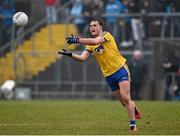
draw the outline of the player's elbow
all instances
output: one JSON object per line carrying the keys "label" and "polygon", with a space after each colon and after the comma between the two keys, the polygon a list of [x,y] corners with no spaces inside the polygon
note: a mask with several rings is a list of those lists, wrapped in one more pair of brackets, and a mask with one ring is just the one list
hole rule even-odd
{"label": "player's elbow", "polygon": [[82,56],[75,59],[78,60],[76,61],[83,62],[87,60],[87,58]]}
{"label": "player's elbow", "polygon": [[93,45],[97,45],[100,44],[100,40],[97,38],[93,38],[90,42],[89,44]]}
{"label": "player's elbow", "polygon": [[105,40],[103,37],[97,37],[99,38],[95,38],[93,41],[93,44],[96,45],[103,43]]}
{"label": "player's elbow", "polygon": [[99,43],[99,41],[95,39],[92,43],[94,45],[100,44]]}
{"label": "player's elbow", "polygon": [[85,61],[86,61],[86,59],[82,58],[77,60],[82,63]]}
{"label": "player's elbow", "polygon": [[85,56],[81,58],[81,62],[83,62],[87,60],[89,58]]}
{"label": "player's elbow", "polygon": [[95,45],[101,44],[101,40],[99,39],[94,39],[93,42],[94,46]]}
{"label": "player's elbow", "polygon": [[73,52],[72,57],[72,58],[80,62],[83,62],[87,60],[88,57],[89,56],[84,53],[80,55],[74,54]]}

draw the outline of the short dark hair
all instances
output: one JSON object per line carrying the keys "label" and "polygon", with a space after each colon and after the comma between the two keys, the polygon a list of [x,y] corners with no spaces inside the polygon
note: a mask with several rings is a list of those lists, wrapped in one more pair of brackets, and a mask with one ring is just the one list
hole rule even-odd
{"label": "short dark hair", "polygon": [[99,25],[103,26],[104,25],[103,21],[99,18],[91,18],[90,23],[89,21],[89,25],[92,21],[98,21]]}

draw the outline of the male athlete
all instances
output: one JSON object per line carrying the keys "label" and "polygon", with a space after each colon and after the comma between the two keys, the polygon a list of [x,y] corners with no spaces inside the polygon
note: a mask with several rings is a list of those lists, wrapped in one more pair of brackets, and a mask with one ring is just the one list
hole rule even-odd
{"label": "male athlete", "polygon": [[81,55],[76,54],[65,50],[57,52],[60,54],[69,56],[78,61],[82,62],[88,59],[89,55],[92,53],[95,57],[96,61],[97,61],[106,80],[112,91],[115,95],[120,101],[122,105],[126,107],[129,116],[130,122],[130,130],[134,131],[138,131],[135,122],[135,118],[140,119],[141,118],[141,114],[138,110],[134,102],[131,100],[130,95],[130,74],[128,68],[126,64],[126,60],[121,54],[118,50],[117,46],[114,39],[110,33],[105,31],[103,33],[103,23],[101,20],[97,19],[93,19],[90,23],[90,32],[92,36],[92,38],[79,38],[73,35],[67,38],[66,39],[68,44],[73,44],[78,43],[85,44],[86,46],[85,52],[84,50]]}

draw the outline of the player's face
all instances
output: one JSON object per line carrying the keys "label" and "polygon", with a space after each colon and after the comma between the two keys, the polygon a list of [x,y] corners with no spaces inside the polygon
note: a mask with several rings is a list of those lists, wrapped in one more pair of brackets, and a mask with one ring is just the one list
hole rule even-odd
{"label": "player's face", "polygon": [[100,36],[100,35],[102,31],[102,26],[98,24],[100,23],[97,21],[91,21],[90,26],[90,32],[93,37],[95,37]]}

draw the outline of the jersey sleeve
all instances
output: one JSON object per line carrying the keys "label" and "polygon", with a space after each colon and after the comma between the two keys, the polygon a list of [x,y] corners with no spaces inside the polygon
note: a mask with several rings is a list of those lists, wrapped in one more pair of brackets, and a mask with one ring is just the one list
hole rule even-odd
{"label": "jersey sleeve", "polygon": [[109,41],[111,38],[110,33],[106,31],[105,30],[102,34],[102,37],[107,41]]}
{"label": "jersey sleeve", "polygon": [[91,47],[87,45],[85,49],[87,51],[90,53],[92,53],[92,51]]}

